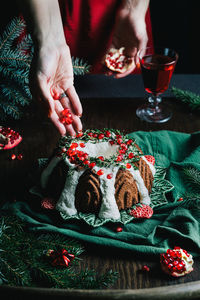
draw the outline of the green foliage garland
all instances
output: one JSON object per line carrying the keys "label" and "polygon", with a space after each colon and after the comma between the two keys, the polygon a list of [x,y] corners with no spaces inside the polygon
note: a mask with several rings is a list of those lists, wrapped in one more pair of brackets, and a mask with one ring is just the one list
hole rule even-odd
{"label": "green foliage garland", "polygon": [[[50,234],[39,234],[27,232],[23,223],[17,218],[13,216],[7,216],[0,219],[0,284],[7,284],[11,286],[23,286],[44,287],[65,288],[96,289],[108,287],[108,286],[113,284],[117,278],[117,273],[110,270],[99,276],[94,270],[88,270],[88,269],[77,272],[77,262],[80,260],[79,255],[83,252],[83,248],[76,241],[68,240],[62,235]],[[49,249],[56,250],[62,249],[62,248],[66,249],[70,253],[74,254],[75,258],[69,267],[53,267],[48,260],[45,254]]]}
{"label": "green foliage garland", "polygon": [[[24,111],[24,107],[30,105],[32,102],[32,96],[29,87],[29,74],[32,60],[34,53],[34,49],[32,40],[30,34],[25,34],[25,30],[26,26],[24,21],[20,18],[14,18],[8,25],[0,38],[0,120],[4,121],[9,117],[16,119],[20,119],[23,115]],[[90,66],[80,58],[72,58],[73,69],[75,75],[83,75],[89,72]],[[21,35],[24,37],[20,40]]]}
{"label": "green foliage garland", "polygon": [[192,110],[200,110],[200,96],[192,92],[183,90],[175,87],[172,87],[172,92],[177,99],[179,99],[185,103],[189,105]]}

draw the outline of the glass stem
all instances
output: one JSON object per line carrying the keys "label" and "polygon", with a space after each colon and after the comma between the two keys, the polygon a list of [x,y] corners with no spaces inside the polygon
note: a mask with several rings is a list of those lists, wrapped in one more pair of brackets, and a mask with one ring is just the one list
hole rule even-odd
{"label": "glass stem", "polygon": [[160,112],[161,110],[159,106],[160,102],[161,104],[162,98],[156,95],[153,95],[152,93],[152,95],[148,97],[148,101],[149,103],[148,107],[151,113],[154,114]]}

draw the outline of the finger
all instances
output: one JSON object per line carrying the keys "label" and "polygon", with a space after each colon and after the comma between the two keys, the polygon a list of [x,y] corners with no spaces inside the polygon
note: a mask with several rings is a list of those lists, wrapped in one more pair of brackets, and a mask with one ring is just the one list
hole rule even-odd
{"label": "finger", "polygon": [[82,131],[82,123],[79,117],[74,115],[73,120],[73,124],[72,122],[73,128],[74,128],[76,132]]}
{"label": "finger", "polygon": [[117,79],[125,77],[130,74],[135,70],[136,66],[135,62],[133,62],[132,65],[132,67],[126,71],[122,73],[118,73],[115,75],[115,79],[116,77]]}
{"label": "finger", "polygon": [[50,114],[50,118],[53,123],[55,126],[59,131],[61,135],[65,135],[66,133],[66,129],[64,125],[60,122],[58,114],[57,115],[56,111],[55,111]]}
{"label": "finger", "polygon": [[71,103],[72,109],[73,113],[80,117],[82,116],[82,106],[79,98],[74,87],[75,86],[71,86],[71,87],[67,89],[66,93]]}

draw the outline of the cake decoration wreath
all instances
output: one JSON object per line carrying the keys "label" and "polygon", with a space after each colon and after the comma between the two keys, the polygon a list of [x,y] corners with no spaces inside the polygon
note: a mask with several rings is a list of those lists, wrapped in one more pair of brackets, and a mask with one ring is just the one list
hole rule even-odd
{"label": "cake decoration wreath", "polygon": [[138,217],[143,218],[152,217],[153,211],[147,207],[149,206],[153,207],[168,202],[164,194],[173,189],[173,185],[165,179],[166,170],[165,169],[155,165],[155,158],[151,155],[144,155],[142,151],[135,141],[131,136],[123,134],[120,130],[108,129],[96,130],[98,129],[89,129],[79,133],[74,137],[66,136],[61,138],[59,146],[51,159],[48,161],[41,174],[40,186],[40,190],[31,189],[33,193],[40,194],[42,198],[53,203],[53,207],[58,211],[63,219],[81,219],[93,227],[97,227],[111,221],[125,224]]}
{"label": "cake decoration wreath", "polygon": [[[83,132],[78,133],[75,138],[72,139],[69,135],[62,138],[59,147],[58,156],[61,155],[65,158],[67,157],[71,163],[81,167],[93,169],[96,165],[96,174],[101,176],[105,173],[100,167],[116,166],[120,166],[121,168],[125,168],[130,169],[132,165],[133,169],[138,169],[137,165],[133,163],[138,162],[142,154],[135,144],[135,140],[131,139],[124,135],[118,130],[110,129],[106,129],[102,130],[86,130],[83,134]],[[86,150],[85,152],[84,150],[88,142],[95,144],[98,142],[104,143],[105,142],[115,147],[114,154],[107,157],[103,155],[95,156],[89,156]],[[113,174],[108,174],[106,179],[111,179]]]}

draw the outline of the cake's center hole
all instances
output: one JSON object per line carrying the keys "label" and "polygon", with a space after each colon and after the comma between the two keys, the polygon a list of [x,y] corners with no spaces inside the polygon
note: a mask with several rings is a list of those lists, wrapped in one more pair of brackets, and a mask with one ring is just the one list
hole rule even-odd
{"label": "cake's center hole", "polygon": [[103,159],[108,159],[114,155],[116,155],[117,154],[119,150],[119,146],[117,145],[112,145],[108,142],[105,142],[93,143],[89,141],[90,142],[85,143],[85,148],[77,147],[77,149],[86,152],[89,156],[90,157],[97,157],[102,156],[105,158]]}

